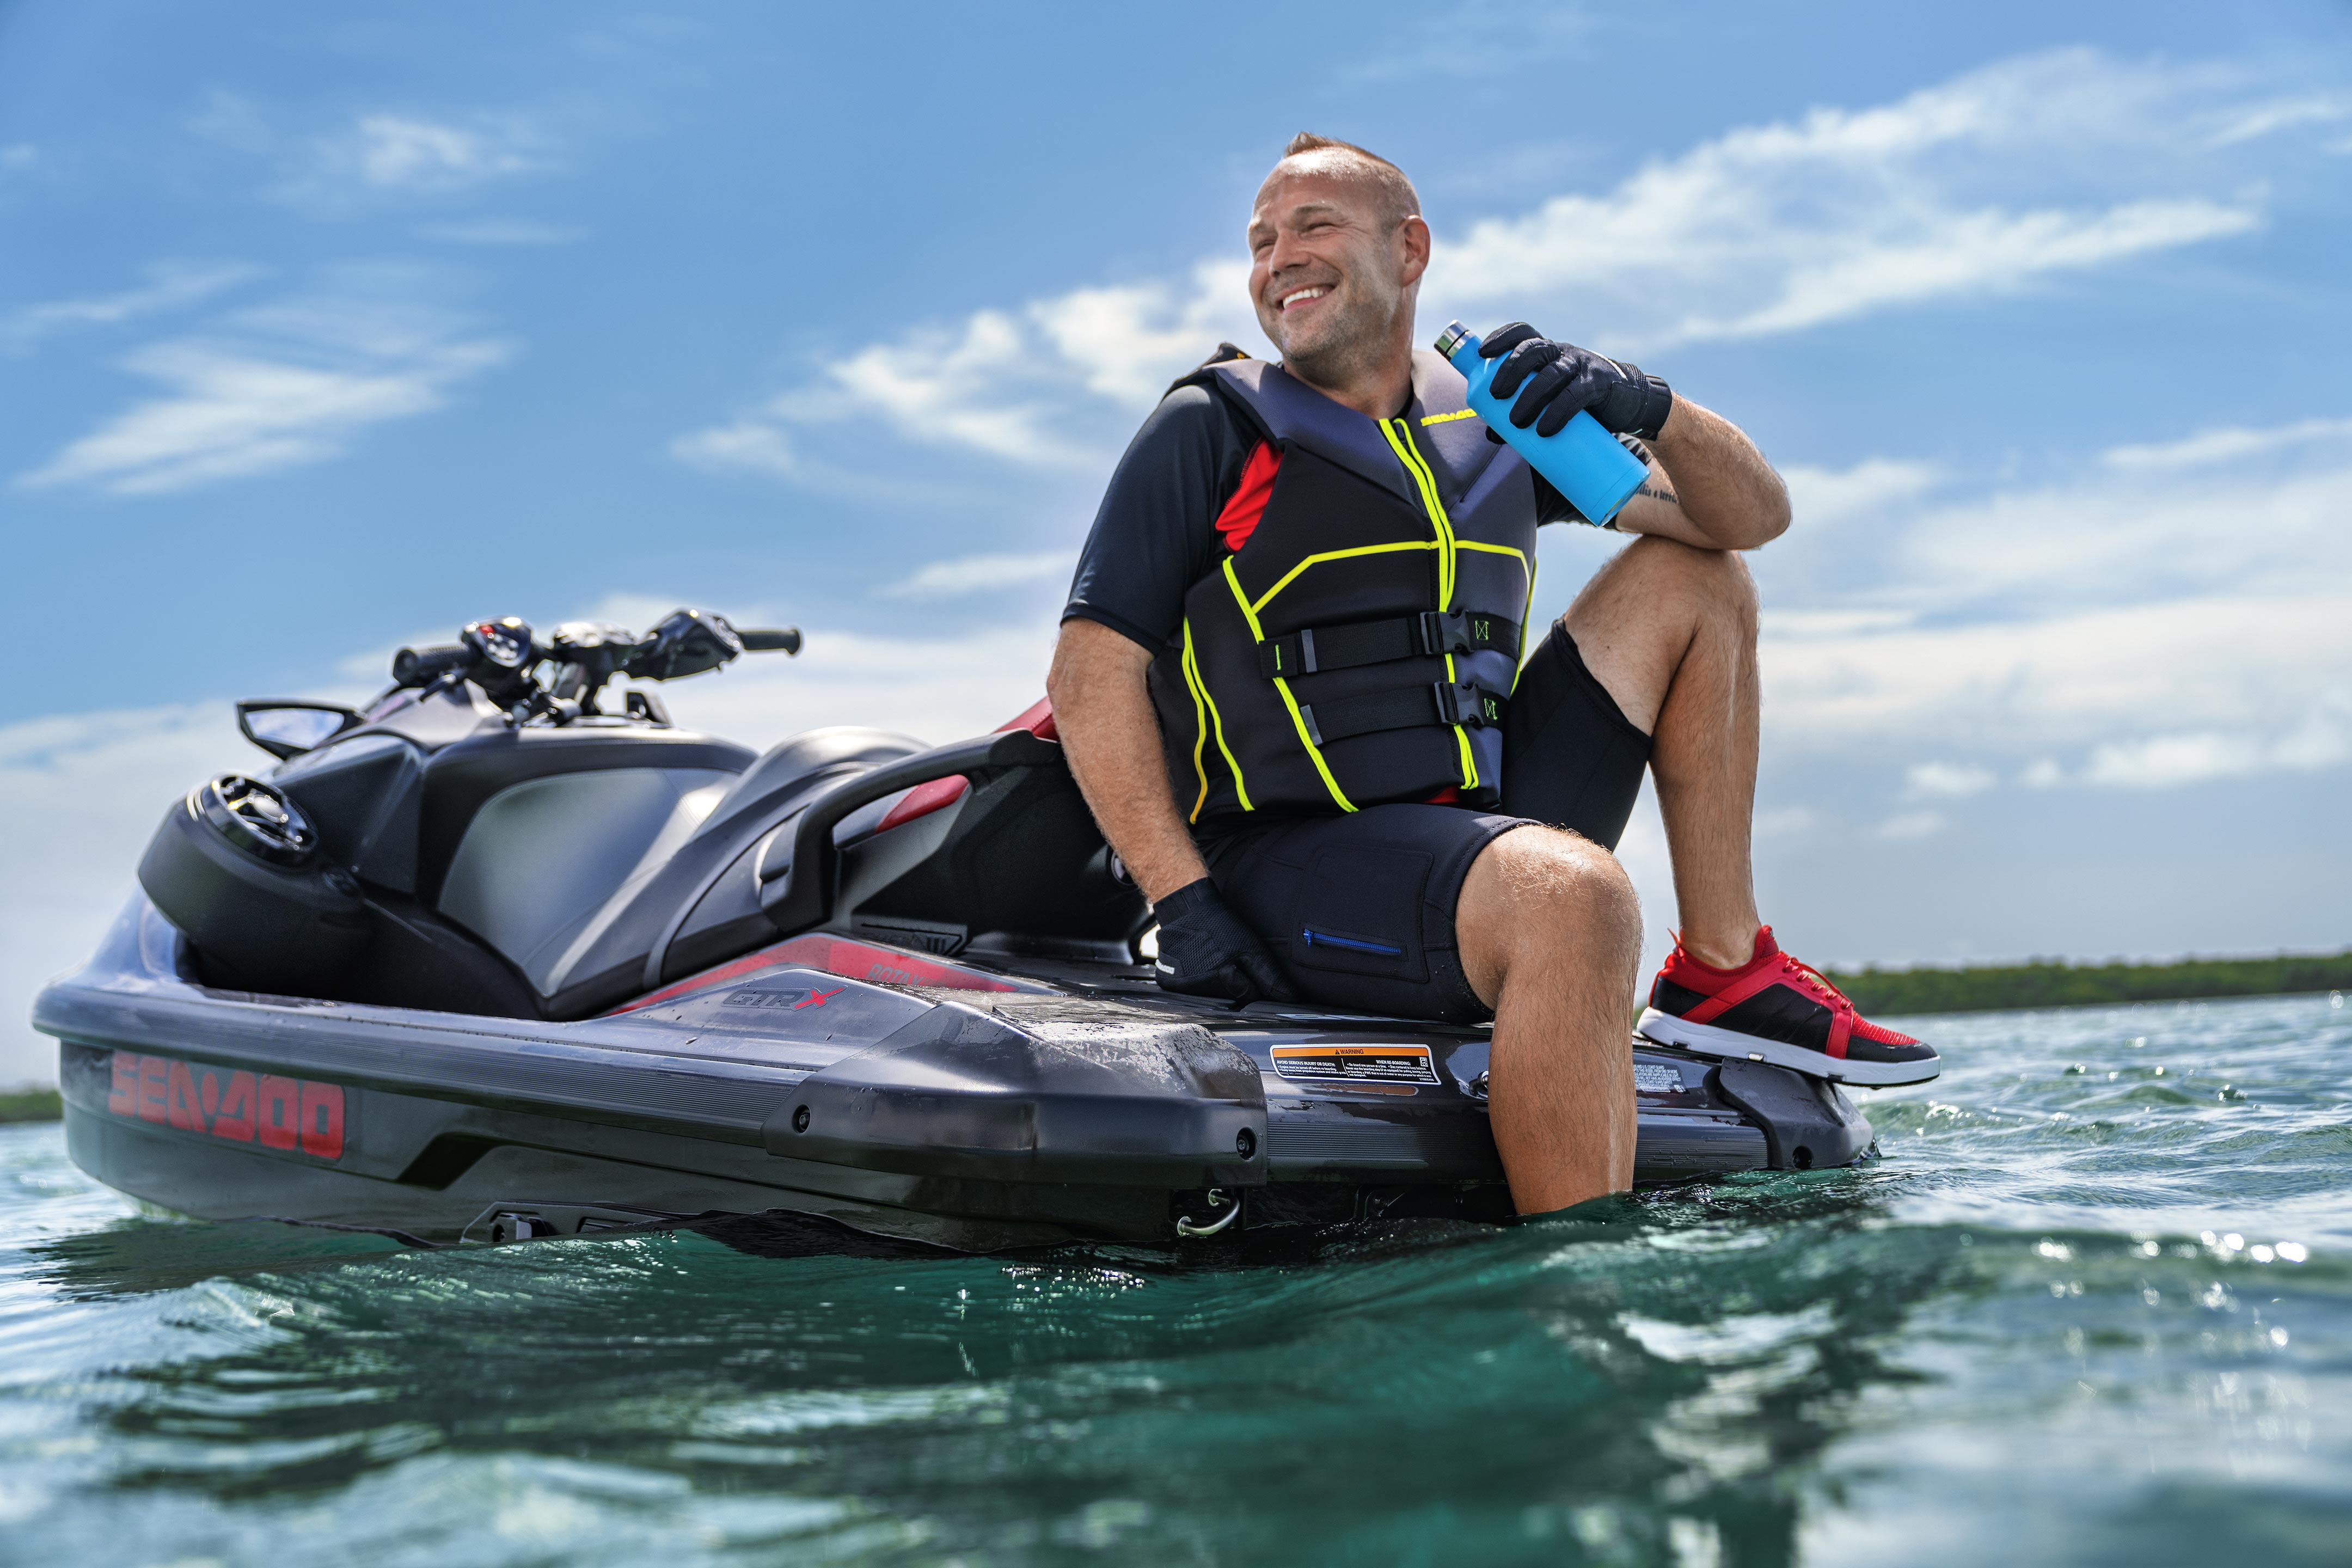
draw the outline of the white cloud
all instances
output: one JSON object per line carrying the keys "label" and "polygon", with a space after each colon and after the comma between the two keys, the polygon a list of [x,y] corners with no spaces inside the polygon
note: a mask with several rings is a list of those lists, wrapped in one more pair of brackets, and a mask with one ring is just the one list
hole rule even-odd
{"label": "white cloud", "polygon": [[20,487],[86,487],[121,495],[157,494],[321,460],[340,454],[361,430],[377,423],[425,414],[443,405],[452,386],[509,358],[512,344],[470,334],[462,318],[377,289],[300,296],[238,313],[209,333],[149,344],[122,360],[122,369],[164,386],[166,394],[131,405],[15,480]]}
{"label": "white cloud", "polygon": [[669,446],[672,456],[707,471],[739,469],[781,477],[793,476],[800,467],[788,437],[774,426],[746,420],[676,437]]}
{"label": "white cloud", "polygon": [[2128,742],[2165,728],[2286,730],[2304,721],[2328,680],[2352,666],[2352,585],[2318,587],[2299,595],[2252,594],[2056,614],[2039,619],[1807,637],[1767,634],[1762,651],[1769,754],[1843,757],[1859,744],[1897,752],[1925,749],[2028,760],[2095,744]]}
{"label": "white cloud", "polygon": [[551,171],[557,166],[554,141],[536,119],[523,114],[483,112],[446,119],[388,110],[361,114],[338,130],[305,138],[288,137],[274,128],[258,105],[233,95],[215,93],[192,124],[198,135],[275,163],[280,174],[267,195],[320,216],[337,216],[385,202],[427,199],[467,192],[493,183]]}
{"label": "white cloud", "polygon": [[[1902,306],[2014,290],[2039,279],[2252,230],[2263,217],[2243,173],[2188,126],[2192,114],[2257,113],[2263,102],[2213,103],[2222,92],[2210,74],[2122,63],[2080,49],[2005,61],[1877,108],[1814,110],[1797,120],[1743,128],[1646,165],[1602,193],[1558,195],[1529,210],[1443,231],[1422,296],[1433,317],[1502,308],[1621,354],[1676,342],[1796,331]],[[1254,348],[1259,342],[1244,294],[1245,263],[1233,254],[1199,261],[1183,278],[1076,288],[866,346],[822,366],[813,385],[773,401],[751,417],[777,426],[855,415],[878,421],[906,439],[1044,467],[1102,453],[1121,422],[1224,337]]]}
{"label": "white cloud", "polygon": [[2237,112],[2210,138],[2210,145],[2226,146],[2267,136],[2279,131],[2305,125],[2332,123],[2352,117],[2352,99],[2327,94],[2300,98],[2278,100]]}
{"label": "white cloud", "polygon": [[184,308],[259,276],[262,269],[242,263],[185,263],[166,261],[147,267],[148,284],[107,295],[87,296],[22,306],[0,317],[0,349],[22,352],[52,333],[77,327],[114,325],[147,315]]}
{"label": "white cloud", "polygon": [[1024,584],[1070,573],[1074,566],[1074,556],[1066,550],[1042,552],[974,555],[927,564],[908,578],[881,591],[887,596],[917,599],[939,599],[970,595]]}
{"label": "white cloud", "polygon": [[524,123],[511,118],[473,129],[407,116],[375,113],[361,117],[350,130],[319,143],[321,174],[346,174],[367,185],[386,191],[442,192],[536,171],[544,166],[533,145],[536,139]]}
{"label": "white cloud", "polygon": [[2011,292],[2043,273],[2085,269],[2147,252],[2248,232],[2260,226],[2260,215],[2252,208],[2192,198],[2134,202],[2104,212],[1952,213],[1918,224],[1898,237],[1854,245],[1811,266],[1789,270],[1780,295],[1751,310],[1734,316],[1689,315],[1662,335],[1662,343],[1754,337],[1801,330],[1936,298]]}
{"label": "white cloud", "polygon": [[1999,780],[1992,771],[1978,764],[1944,762],[1928,762],[1912,765],[1906,772],[1906,793],[1913,798],[1964,799],[1993,788]]}
{"label": "white cloud", "polygon": [[2214,730],[2158,735],[2096,746],[2076,779],[2086,785],[2155,790],[2272,773],[2315,773],[2352,762],[2352,694],[2336,692],[2289,732],[2267,736],[2239,731]]}
{"label": "white cloud", "polygon": [[1792,510],[1798,525],[1809,529],[1884,510],[1895,503],[1910,500],[1943,482],[1945,476],[1939,465],[1912,460],[1872,458],[1843,470],[1793,464],[1780,470],[1790,494]]}
{"label": "white cloud", "polygon": [[2255,457],[2295,446],[2334,440],[2352,440],[2352,418],[2315,418],[2291,425],[2258,429],[2221,426],[2167,444],[2119,446],[2101,453],[2102,462],[2122,469],[2171,469],[2205,466]]}
{"label": "white cloud", "polygon": [[2352,701],[2339,691],[2352,644],[2352,467],[2240,471],[2096,462],[2067,479],[2033,488],[2001,488],[1960,502],[1889,501],[1867,531],[1832,532],[1827,551],[1809,544],[1802,527],[1754,558],[1767,608],[1762,634],[1768,754],[1793,759],[1848,755],[1857,746],[1913,760],[1905,791],[1912,799],[1961,798],[2012,775],[2022,786],[2166,787],[2203,778],[2335,768],[2352,759]]}
{"label": "white cloud", "polygon": [[2299,593],[2322,577],[2352,580],[2352,467],[2298,473],[2251,475],[2219,469],[2189,479],[2152,470],[2096,474],[2034,489],[2006,489],[1958,504],[1937,508],[1874,539],[1885,557],[1878,603],[2011,618],[2098,605],[2138,603],[2261,588]]}
{"label": "white cloud", "polygon": [[1915,840],[1932,837],[1943,831],[1948,825],[1948,819],[1938,811],[1922,810],[1897,814],[1886,819],[1873,830],[1874,836],[1881,839],[1898,842]]}
{"label": "white cloud", "polygon": [[575,243],[586,237],[581,229],[521,220],[488,219],[467,223],[428,226],[420,231],[425,237],[446,243],[471,246],[508,247],[555,247]]}

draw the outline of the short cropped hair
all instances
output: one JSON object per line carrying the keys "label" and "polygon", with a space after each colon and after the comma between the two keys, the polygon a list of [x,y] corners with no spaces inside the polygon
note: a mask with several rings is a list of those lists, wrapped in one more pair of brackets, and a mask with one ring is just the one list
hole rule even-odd
{"label": "short cropped hair", "polygon": [[1284,149],[1283,160],[1319,153],[1339,153],[1339,163],[1352,165],[1354,176],[1375,192],[1391,223],[1421,215],[1420,201],[1412,183],[1396,164],[1356,144],[1303,131],[1293,137]]}

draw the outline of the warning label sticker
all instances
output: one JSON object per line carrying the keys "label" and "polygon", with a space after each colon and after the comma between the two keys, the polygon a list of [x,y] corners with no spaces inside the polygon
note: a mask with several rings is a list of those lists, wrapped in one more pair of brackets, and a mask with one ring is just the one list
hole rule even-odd
{"label": "warning label sticker", "polygon": [[1633,1068],[1636,1092],[1668,1092],[1678,1091],[1685,1087],[1680,1074],[1675,1068],[1663,1064],[1636,1062]]}
{"label": "warning label sticker", "polygon": [[1439,1082],[1430,1047],[1420,1045],[1316,1045],[1271,1047],[1273,1062],[1279,1075],[1286,1079],[1434,1085]]}

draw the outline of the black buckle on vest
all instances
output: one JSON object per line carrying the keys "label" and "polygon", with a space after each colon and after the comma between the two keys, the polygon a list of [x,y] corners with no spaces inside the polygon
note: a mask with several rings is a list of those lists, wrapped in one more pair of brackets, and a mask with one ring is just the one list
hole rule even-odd
{"label": "black buckle on vest", "polygon": [[1439,682],[1432,687],[1441,722],[1449,726],[1501,727],[1508,704],[1508,699],[1473,684]]}
{"label": "black buckle on vest", "polygon": [[1318,668],[1315,650],[1315,634],[1311,628],[1297,633],[1264,641],[1257,645],[1257,658],[1261,674],[1268,679],[1314,673]]}
{"label": "black buckle on vest", "polygon": [[1498,648],[1517,649],[1518,626],[1492,615],[1471,612],[1431,612],[1417,616],[1421,650],[1424,655],[1465,654]]}
{"label": "black buckle on vest", "polygon": [[1292,678],[1328,669],[1354,668],[1421,656],[1442,656],[1495,650],[1516,653],[1521,632],[1518,624],[1498,616],[1475,612],[1423,612],[1382,620],[1342,624],[1306,629],[1262,641],[1256,646],[1259,672],[1267,679]]}

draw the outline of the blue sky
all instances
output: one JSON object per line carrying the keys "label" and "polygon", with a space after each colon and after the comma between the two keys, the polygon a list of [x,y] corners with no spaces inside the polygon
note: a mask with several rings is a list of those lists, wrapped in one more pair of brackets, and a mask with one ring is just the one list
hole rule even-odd
{"label": "blue sky", "polygon": [[[2345,801],[2352,763],[2352,25],[2341,6],[1355,6],[1339,30],[1325,6],[855,8],[47,4],[0,5],[0,608],[21,652],[0,700],[0,804],[37,827],[0,846],[0,1006],[88,949],[164,803],[203,772],[254,763],[226,723],[233,697],[366,689],[390,649],[485,614],[642,619],[680,602],[809,628],[810,653],[671,689],[681,714],[761,745],[810,722],[883,721],[939,741],[993,724],[1035,694],[1070,561],[1109,464],[1161,384],[1226,335],[1261,350],[1238,281],[1246,200],[1286,135],[1304,127],[1366,142],[1414,174],[1439,243],[1423,327],[1516,318],[1641,363],[1746,426],[1792,482],[1797,526],[1754,560],[1766,595],[1767,758],[1759,829],[1764,908],[1794,950],[1820,963],[2269,950],[2352,942]],[[1556,610],[1614,542],[1549,531],[1540,595]],[[1673,909],[1648,808],[1624,846],[1660,946]],[[0,1081],[47,1070],[15,1025],[0,1026]]]}

